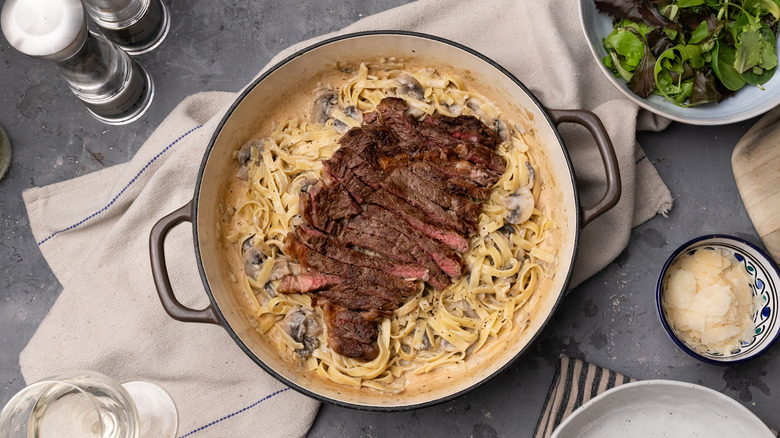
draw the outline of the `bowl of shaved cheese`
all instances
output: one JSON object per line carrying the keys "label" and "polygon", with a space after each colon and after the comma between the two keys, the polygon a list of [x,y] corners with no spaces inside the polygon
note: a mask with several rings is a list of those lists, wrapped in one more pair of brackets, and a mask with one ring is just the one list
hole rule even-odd
{"label": "bowl of shaved cheese", "polygon": [[656,287],[656,303],[662,325],[674,343],[689,355],[710,364],[729,365],[740,363],[760,355],[770,347],[780,335],[780,322],[777,315],[779,298],[780,274],[776,265],[766,253],[751,243],[733,236],[717,234],[698,237],[682,245],[671,255],[662,268]]}

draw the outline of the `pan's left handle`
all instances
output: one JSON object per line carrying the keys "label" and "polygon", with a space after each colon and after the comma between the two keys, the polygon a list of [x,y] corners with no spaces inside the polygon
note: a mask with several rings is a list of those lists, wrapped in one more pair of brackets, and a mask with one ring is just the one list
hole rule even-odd
{"label": "pan's left handle", "polygon": [[168,314],[174,319],[185,322],[211,323],[221,325],[218,316],[211,305],[199,310],[189,308],[180,303],[174,294],[170,280],[165,260],[164,245],[165,239],[169,231],[182,222],[192,222],[192,214],[193,200],[159,220],[151,230],[149,243],[151,264],[154,281],[163,307]]}
{"label": "pan's left handle", "polygon": [[547,109],[548,114],[556,125],[567,122],[576,123],[581,125],[588,129],[595,140],[605,168],[607,182],[605,193],[600,200],[590,207],[582,207],[582,221],[583,227],[597,217],[605,213],[617,204],[620,198],[622,189],[618,162],[612,142],[601,120],[592,112],[585,110],[559,110]]}

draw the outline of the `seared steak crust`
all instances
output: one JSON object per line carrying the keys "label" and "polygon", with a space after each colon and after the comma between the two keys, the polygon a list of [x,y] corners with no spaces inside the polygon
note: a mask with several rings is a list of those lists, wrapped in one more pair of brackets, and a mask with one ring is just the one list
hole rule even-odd
{"label": "seared steak crust", "polygon": [[378,357],[379,349],[376,343],[378,332],[375,322],[377,317],[376,313],[353,311],[337,305],[326,303],[324,307],[324,318],[328,333],[328,346],[339,354],[349,357],[368,361]]}

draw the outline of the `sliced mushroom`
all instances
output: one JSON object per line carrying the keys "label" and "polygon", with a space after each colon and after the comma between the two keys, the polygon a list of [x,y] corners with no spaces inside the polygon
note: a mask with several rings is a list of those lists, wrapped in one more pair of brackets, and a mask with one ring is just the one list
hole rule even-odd
{"label": "sliced mushroom", "polygon": [[275,261],[274,265],[269,277],[269,281],[279,280],[283,277],[290,274],[291,272],[289,265],[291,265],[289,261],[285,259],[280,259]]}
{"label": "sliced mushroom", "polygon": [[510,133],[509,128],[505,122],[500,119],[494,119],[494,129],[498,136],[501,142],[507,142],[510,137]]}
{"label": "sliced mushroom", "polygon": [[407,95],[420,100],[424,99],[424,89],[421,85],[412,75],[408,74],[402,74],[397,77],[396,80],[400,85],[396,88],[396,93]]}
{"label": "sliced mushroom", "polygon": [[[344,109],[343,114],[361,123],[363,117],[362,113],[356,106],[352,105]],[[333,126],[335,127],[337,131],[341,133],[346,133],[350,129],[350,125],[337,118],[334,118]]]}
{"label": "sliced mushroom", "polygon": [[505,221],[512,224],[520,224],[528,220],[532,215],[534,207],[534,200],[532,190],[535,178],[535,172],[530,162],[526,161],[525,165],[528,169],[529,173],[529,182],[524,186],[520,188],[515,192],[506,197],[505,202],[508,212]]}
{"label": "sliced mushroom", "polygon": [[251,143],[247,141],[239,150],[237,156],[238,161],[242,164],[246,164],[249,160],[251,156]]}
{"label": "sliced mushroom", "polygon": [[312,120],[316,123],[324,123],[331,118],[333,109],[337,107],[338,103],[338,97],[334,91],[327,89],[329,90],[324,90],[317,95],[314,100],[312,112]]}
{"label": "sliced mushroom", "polygon": [[256,280],[261,268],[261,266],[267,257],[261,250],[252,245],[251,241],[253,236],[245,240],[242,245],[242,253],[245,263],[244,268],[247,275]]}
{"label": "sliced mushroom", "polygon": [[306,322],[306,316],[302,309],[296,308],[287,313],[281,323],[282,328],[291,338],[297,342],[302,342],[306,331],[305,320]]}
{"label": "sliced mushroom", "polygon": [[452,344],[446,340],[442,338],[441,344],[442,348],[446,351],[451,352],[457,351],[457,348]]}
{"label": "sliced mushroom", "polygon": [[452,115],[456,116],[460,116],[462,113],[462,107],[459,105],[455,103],[451,104],[451,105],[444,102],[441,102],[441,106],[445,107]]}
{"label": "sliced mushroom", "polygon": [[296,194],[307,193],[311,187],[317,183],[320,179],[316,173],[312,171],[298,175],[293,180],[288,191],[292,194]]}
{"label": "sliced mushroom", "polygon": [[478,100],[474,98],[470,98],[466,100],[466,106],[470,109],[475,112],[481,111],[481,107],[482,103]]}
{"label": "sliced mushroom", "polygon": [[242,164],[247,164],[252,155],[252,149],[254,148],[258,150],[258,155],[262,154],[264,150],[265,145],[265,141],[262,139],[255,138],[248,141],[242,145],[237,154],[237,160]]}
{"label": "sliced mushroom", "polygon": [[473,97],[466,100],[466,107],[472,111],[472,115],[476,117],[486,125],[490,125],[493,121],[485,112],[482,108],[483,103]]}
{"label": "sliced mushroom", "polygon": [[252,156],[253,149],[257,150],[258,157],[263,152],[265,143],[263,139],[251,139],[242,145],[237,154],[237,160],[242,164],[236,174],[237,177],[245,181],[248,179],[249,169],[249,162]]}
{"label": "sliced mushroom", "polygon": [[340,134],[344,134],[345,133],[349,130],[349,126],[341,121],[342,120],[334,119],[333,125]]}
{"label": "sliced mushroom", "polygon": [[303,344],[304,348],[296,350],[297,355],[304,359],[308,358],[315,349],[320,345],[317,336],[322,333],[322,328],[316,319],[315,315],[311,311],[298,308],[290,311],[281,322],[282,329],[292,338],[296,341]]}
{"label": "sliced mushroom", "polygon": [[354,105],[350,105],[344,109],[344,114],[351,118],[352,118],[358,121],[362,121],[363,117],[363,113]]}
{"label": "sliced mushroom", "polygon": [[270,298],[274,298],[277,294],[276,290],[272,283],[270,281],[265,284],[264,288]]}
{"label": "sliced mushroom", "polygon": [[283,277],[287,275],[291,275],[295,276],[300,275],[308,271],[304,266],[290,261],[285,258],[280,258],[275,261],[274,266],[269,277],[269,281],[279,280]]}
{"label": "sliced mushroom", "polygon": [[249,177],[249,169],[247,165],[242,165],[236,173],[236,177],[244,181],[247,181]]}
{"label": "sliced mushroom", "polygon": [[535,170],[534,168],[529,161],[525,161],[525,165],[529,173],[529,182],[524,187],[530,190],[532,189],[535,182]]}
{"label": "sliced mushroom", "polygon": [[460,309],[464,315],[470,318],[480,318],[476,312],[466,300],[461,300],[455,303],[455,308]]}
{"label": "sliced mushroom", "polygon": [[415,350],[422,351],[427,350],[432,347],[431,346],[431,342],[428,336],[428,335],[427,331],[424,331],[423,334],[422,341],[415,346]]}

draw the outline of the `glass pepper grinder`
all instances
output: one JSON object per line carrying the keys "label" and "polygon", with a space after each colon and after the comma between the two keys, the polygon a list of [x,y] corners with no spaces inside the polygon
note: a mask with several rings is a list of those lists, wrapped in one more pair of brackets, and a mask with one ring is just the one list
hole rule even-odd
{"label": "glass pepper grinder", "polygon": [[170,28],[170,16],[167,8],[161,0],[82,0],[89,15],[107,38],[131,55],[137,55],[149,52],[158,46],[165,38]]}
{"label": "glass pepper grinder", "polygon": [[154,90],[152,79],[142,66],[116,45],[101,35],[90,32],[87,28],[86,14],[80,0],[6,0],[0,15],[0,24],[5,37],[15,49],[32,57],[53,61],[72,91],[96,118],[108,124],[124,124],[136,120],[148,109],[153,98]]}

